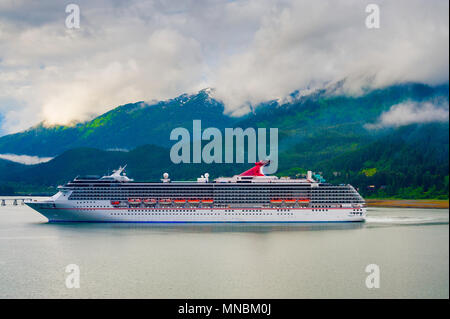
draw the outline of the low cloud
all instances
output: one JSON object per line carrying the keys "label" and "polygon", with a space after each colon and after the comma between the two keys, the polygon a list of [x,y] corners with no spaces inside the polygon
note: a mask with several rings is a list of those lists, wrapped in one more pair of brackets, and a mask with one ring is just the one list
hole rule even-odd
{"label": "low cloud", "polygon": [[377,129],[389,127],[397,127],[412,124],[439,122],[449,122],[449,105],[435,105],[429,102],[421,103],[407,102],[392,106],[389,110],[381,114],[377,122],[373,124],[368,124],[364,127],[368,129]]}
{"label": "low cloud", "polygon": [[46,157],[30,156],[26,155],[6,154],[0,154],[0,159],[8,160],[11,161],[27,165],[31,165],[43,163],[47,162],[53,159],[53,157]]}
{"label": "low cloud", "polygon": [[396,83],[411,82],[438,84],[448,81],[449,31],[448,0],[416,0],[376,1],[380,7],[380,29],[367,29],[365,24],[367,3],[359,0],[324,0],[320,1],[300,0],[190,0],[186,1],[128,0],[77,0],[81,12],[80,29],[66,29],[64,22],[66,18],[65,3],[57,0],[35,1],[2,1],[0,7],[0,112],[5,116],[1,124],[3,131],[11,133],[27,128],[41,121],[51,124],[69,124],[75,121],[84,121],[124,103],[172,98],[183,93],[191,93],[206,87],[215,87],[214,97],[223,101],[227,114],[240,115],[250,112],[251,106],[267,100],[282,100],[295,90],[322,88],[343,81],[342,92],[346,94],[358,94],[365,88],[377,88]]}
{"label": "low cloud", "polygon": [[224,102],[229,113],[239,115],[249,112],[252,106],[271,99],[281,99],[296,90],[332,87],[337,83],[342,84],[336,93],[355,95],[363,93],[364,89],[379,88],[398,83],[411,82],[421,82],[431,84],[437,84],[448,81],[449,30],[448,13],[448,1],[375,1],[380,7],[380,29],[367,29],[364,23],[366,2],[357,0],[342,1],[330,0],[322,1],[294,1],[282,6],[271,6],[271,15],[265,15],[260,27],[249,44],[247,49],[226,58],[218,69],[216,77],[216,97]]}

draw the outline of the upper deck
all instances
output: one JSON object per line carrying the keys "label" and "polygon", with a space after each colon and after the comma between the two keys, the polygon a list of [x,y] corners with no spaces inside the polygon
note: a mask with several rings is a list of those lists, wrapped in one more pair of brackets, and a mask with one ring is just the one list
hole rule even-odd
{"label": "upper deck", "polygon": [[135,182],[123,175],[118,175],[125,178],[117,178],[112,175],[99,178],[78,178],[61,187],[62,191],[71,193],[69,199],[74,200],[126,200],[130,198],[146,198],[161,199],[165,198],[178,199],[214,199],[215,204],[238,204],[242,203],[253,204],[269,203],[271,199],[282,198],[307,198],[313,203],[364,203],[363,199],[351,185],[333,185],[326,183],[320,183],[313,179],[310,172],[306,179],[299,179],[279,178],[275,176],[255,175],[249,175],[244,173],[228,178],[218,178],[213,181],[209,181],[209,177],[207,173],[196,181],[171,181],[165,173],[162,182]]}
{"label": "upper deck", "polygon": [[288,177],[266,176],[263,172],[263,167],[267,165],[270,161],[262,161],[255,163],[254,167],[238,175],[231,177],[219,177],[210,182],[208,173],[206,173],[195,181],[171,181],[168,174],[164,173],[161,182],[134,182],[133,179],[128,178],[123,172],[126,166],[115,171],[112,175],[100,177],[101,176],[87,176],[77,177],[72,181],[66,184],[64,187],[82,187],[87,185],[96,186],[102,186],[110,184],[115,185],[120,185],[125,187],[148,186],[154,186],[162,184],[172,184],[193,186],[204,183],[209,184],[213,183],[216,184],[232,183],[239,184],[245,183],[258,184],[265,184],[269,183],[280,184],[295,184],[317,186],[324,183],[320,183],[312,178],[312,173],[309,171],[306,179],[292,179]]}

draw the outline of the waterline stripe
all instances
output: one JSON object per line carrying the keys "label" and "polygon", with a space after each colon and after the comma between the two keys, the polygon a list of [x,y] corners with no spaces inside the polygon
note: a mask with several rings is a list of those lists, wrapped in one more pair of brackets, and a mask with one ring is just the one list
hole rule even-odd
{"label": "waterline stripe", "polygon": [[275,224],[298,223],[354,223],[365,222],[365,220],[359,220],[337,221],[94,221],[82,220],[78,221],[68,220],[49,220],[49,223],[147,223],[170,224],[197,224],[195,223],[202,224],[233,224],[240,223],[244,224],[252,223],[250,224],[263,223],[268,224],[272,223]]}

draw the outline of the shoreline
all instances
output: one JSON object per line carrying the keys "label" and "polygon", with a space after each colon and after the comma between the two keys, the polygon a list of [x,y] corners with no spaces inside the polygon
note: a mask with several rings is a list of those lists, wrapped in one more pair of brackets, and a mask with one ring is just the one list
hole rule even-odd
{"label": "shoreline", "polygon": [[449,200],[433,200],[421,199],[417,200],[413,199],[366,199],[367,207],[384,207],[407,208],[432,208],[445,209],[449,209]]}

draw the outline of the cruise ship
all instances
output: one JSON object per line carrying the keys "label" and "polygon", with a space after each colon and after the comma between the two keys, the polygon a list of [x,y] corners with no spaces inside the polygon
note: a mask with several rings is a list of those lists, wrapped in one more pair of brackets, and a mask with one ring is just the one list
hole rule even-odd
{"label": "cruise ship", "polygon": [[298,179],[264,175],[264,168],[270,161],[259,161],[253,168],[232,177],[220,177],[210,181],[207,172],[195,181],[171,181],[168,174],[164,173],[160,182],[135,182],[126,175],[123,166],[108,176],[98,177],[92,176],[78,177],[59,188],[58,192],[48,200],[27,202],[26,204],[47,218],[51,222],[119,222],[142,223],[307,223],[330,222],[364,222],[366,214],[366,206],[364,200],[353,186],[347,184],[335,185],[327,183],[320,176],[308,171],[306,178]]}

